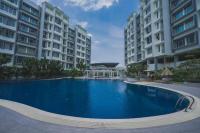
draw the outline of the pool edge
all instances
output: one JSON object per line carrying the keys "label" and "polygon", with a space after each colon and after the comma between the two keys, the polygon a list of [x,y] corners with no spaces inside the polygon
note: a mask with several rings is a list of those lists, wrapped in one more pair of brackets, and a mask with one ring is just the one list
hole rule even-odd
{"label": "pool edge", "polygon": [[[161,126],[180,123],[195,119],[196,118],[200,117],[200,99],[190,94],[183,91],[179,91],[172,89],[164,87],[154,85],[150,84],[145,84],[145,86],[157,87],[163,89],[169,90],[175,92],[185,95],[189,95],[195,98],[195,103],[193,109],[189,112],[181,111],[169,114],[157,116],[140,118],[126,119],[97,119],[81,118],[62,115],[51,113],[41,110],[35,108],[30,106],[15,102],[11,101],[5,100],[0,99],[0,106],[7,108],[23,115],[30,118],[41,121],[49,123],[63,125],[75,127],[90,128],[97,128],[118,129],[128,129],[145,128]],[[136,84],[138,83],[125,82],[128,84]],[[137,85],[141,85],[143,84],[139,84]]]}

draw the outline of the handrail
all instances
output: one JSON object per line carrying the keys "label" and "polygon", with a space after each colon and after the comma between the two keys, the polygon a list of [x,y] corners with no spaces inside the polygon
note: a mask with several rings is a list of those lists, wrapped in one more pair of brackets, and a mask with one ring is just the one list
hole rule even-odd
{"label": "handrail", "polygon": [[180,98],[178,99],[174,108],[176,109],[176,108],[181,100],[185,97],[184,96],[180,96],[182,97],[178,97]]}
{"label": "handrail", "polygon": [[189,108],[191,110],[193,105],[195,101],[194,97],[190,96],[191,95],[186,95],[186,97],[188,97],[192,99],[192,100],[191,104],[184,110],[187,112]]}
{"label": "handrail", "polygon": [[176,107],[180,104],[178,103],[183,104],[181,103],[185,100],[184,99],[188,97],[192,99],[192,103],[191,101],[190,103],[187,107],[186,109],[185,107],[185,112],[187,112],[189,108],[191,110],[193,105],[195,101],[194,97],[193,97],[189,95],[184,95],[182,96],[178,99],[176,103],[175,108],[176,110]]}

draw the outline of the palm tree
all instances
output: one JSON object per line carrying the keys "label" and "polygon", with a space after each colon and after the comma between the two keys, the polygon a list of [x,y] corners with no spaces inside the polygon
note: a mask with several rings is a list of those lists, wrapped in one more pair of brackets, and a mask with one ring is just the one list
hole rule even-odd
{"label": "palm tree", "polygon": [[144,72],[145,68],[146,70],[146,66],[144,64],[141,63],[135,64],[129,66],[128,69],[127,73],[128,71],[128,75],[133,76],[135,76],[140,77],[141,73]]}
{"label": "palm tree", "polygon": [[5,67],[4,65],[8,63],[10,59],[7,55],[0,54],[0,79],[7,79],[10,75],[10,69],[7,69],[6,65]]}
{"label": "palm tree", "polygon": [[82,60],[81,63],[80,61],[77,65],[77,68],[82,72],[84,72],[86,68],[86,66],[83,62]]}
{"label": "palm tree", "polygon": [[24,76],[29,78],[33,76],[36,76],[36,74],[38,70],[37,67],[38,69],[37,65],[38,67],[38,60],[33,58],[29,58],[25,59],[22,63],[22,66],[23,70],[22,68],[22,73]]}
{"label": "palm tree", "polygon": [[63,70],[62,64],[58,61],[49,61],[48,65],[47,66],[48,71],[49,75],[50,76],[57,76],[62,74]]}
{"label": "palm tree", "polygon": [[7,63],[8,63],[10,59],[9,58],[8,56],[1,54],[0,55],[0,67],[1,67]]}
{"label": "palm tree", "polygon": [[45,59],[40,59],[42,60],[38,61],[37,72],[38,70],[37,77],[41,78],[45,78],[48,77],[48,67],[49,61]]}

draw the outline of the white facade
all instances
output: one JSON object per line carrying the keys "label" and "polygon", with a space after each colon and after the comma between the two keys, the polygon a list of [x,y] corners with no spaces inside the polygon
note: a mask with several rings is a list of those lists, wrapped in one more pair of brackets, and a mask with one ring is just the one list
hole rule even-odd
{"label": "white facade", "polygon": [[54,6],[47,2],[45,2],[40,6],[36,4],[29,0],[1,0],[0,3],[0,54],[5,54],[9,56],[11,60],[10,65],[19,65],[27,58],[32,58],[54,60],[61,62],[65,70],[75,68],[78,63],[82,61],[84,63],[88,66],[90,65],[91,47],[91,38],[88,34],[87,31],[80,26],[71,26],[69,23],[69,17],[60,9]]}
{"label": "white facade", "polygon": [[14,64],[17,65],[21,65],[21,64],[25,58],[37,58],[38,49],[39,35],[40,17],[40,7],[29,0],[22,0],[18,2],[20,2],[17,25],[17,34],[15,52],[15,57]]}
{"label": "white facade", "polygon": [[8,0],[1,0],[0,3],[0,53],[8,55],[10,57],[11,61],[9,64],[9,65],[13,65],[14,62],[15,46],[16,35],[17,27],[18,12],[19,8],[19,1],[17,0],[10,1]]}
{"label": "white facade", "polygon": [[[141,10],[143,13],[142,19],[144,23],[143,27],[144,35],[144,42],[145,58],[147,61],[147,71],[152,71],[157,70],[159,66],[157,65],[162,64],[165,62],[165,57],[169,56],[172,54],[171,47],[171,40],[170,21],[169,2],[168,0],[141,0]],[[159,62],[158,60],[160,60],[160,64]]]}
{"label": "white facade", "polygon": [[[197,0],[185,0],[187,1],[181,0],[140,0],[140,11],[136,14],[140,14],[140,21],[139,25],[135,20],[137,20],[134,12],[129,18],[127,24],[125,28],[125,62],[126,66],[136,63],[143,61],[142,62],[147,64],[147,71],[154,71],[162,68],[166,66],[171,67],[176,67],[179,63],[183,61],[182,57],[188,54],[192,54],[195,52],[192,50],[199,50],[200,46],[199,41],[200,37],[199,33],[200,31],[199,27],[200,19],[200,14],[199,10],[200,6],[200,2]],[[140,36],[141,43],[135,41],[136,46],[141,45],[141,48],[139,48],[141,50],[142,56],[141,60],[137,60],[137,57],[135,57],[136,52],[137,54],[138,47],[136,50],[135,44],[133,47],[129,47],[130,37],[129,39],[130,30],[133,34],[137,32],[137,27],[141,27]],[[129,53],[134,49],[134,57]],[[133,32],[130,24],[130,22],[133,23]],[[129,59],[132,56],[132,61]],[[198,57],[198,51],[196,51],[197,55]],[[175,32],[181,32],[177,34]],[[135,39],[135,35],[133,38]]]}
{"label": "white facade", "polygon": [[136,19],[138,18],[136,18],[138,14],[134,12],[135,13],[132,13],[130,17],[128,19],[127,25],[124,32],[125,34],[125,56],[126,60],[125,63],[128,64],[132,64],[137,62],[137,45],[140,45],[137,42],[137,29],[136,31],[137,26],[136,21],[137,21]]}
{"label": "white facade", "polygon": [[169,1],[167,0],[149,0],[148,2],[142,1],[141,2],[141,6],[143,14],[144,27],[144,39],[145,57],[148,58],[152,58],[165,55],[171,54],[171,50],[170,43],[171,39],[170,36],[170,28]]}
{"label": "white facade", "polygon": [[88,66],[90,65],[90,61],[91,47],[91,38],[88,34],[86,30],[81,27],[77,25],[75,28],[75,38],[76,36],[75,41],[75,61],[74,63],[76,67],[78,63],[82,62]]}
{"label": "white facade", "polygon": [[69,19],[61,10],[56,7],[54,7],[48,3],[46,2],[45,1],[42,5],[41,19],[40,28],[40,37],[39,46],[40,48],[38,54],[39,59],[43,59],[54,60],[62,62],[64,68],[66,69],[69,65],[69,64],[73,64],[73,62],[69,62],[67,54],[68,44],[68,35]]}
{"label": "white facade", "polygon": [[[64,68],[66,69],[70,69],[76,67],[78,63],[82,62],[87,65],[89,66],[90,62],[90,53],[86,53],[87,49],[91,50],[91,37],[90,37],[85,29],[78,25],[72,27],[69,23],[69,19],[61,10],[56,7],[54,7],[45,1],[42,5],[42,7],[40,33],[40,34],[44,36],[40,36],[40,43],[39,43],[41,50],[40,48],[39,53],[38,55],[40,59],[45,58],[50,60],[54,60],[62,62]],[[86,40],[89,39],[89,45],[88,42],[86,46]],[[88,57],[87,54],[89,54],[89,58],[87,61],[86,57]]]}

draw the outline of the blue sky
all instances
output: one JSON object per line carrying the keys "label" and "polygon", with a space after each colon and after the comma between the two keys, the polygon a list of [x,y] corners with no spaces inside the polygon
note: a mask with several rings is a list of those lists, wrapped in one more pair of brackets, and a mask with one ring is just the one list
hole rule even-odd
{"label": "blue sky", "polygon": [[[97,62],[118,62],[122,65],[124,65],[124,50],[123,44],[124,46],[123,35],[123,31],[127,18],[130,14],[132,11],[136,11],[138,8],[139,4],[139,0],[48,0],[50,3],[62,9],[70,18],[71,23],[77,23],[85,27],[92,36],[92,63]],[[36,0],[37,4],[44,0]]]}

